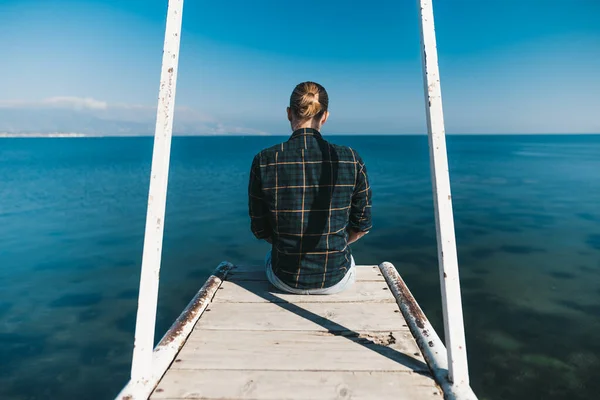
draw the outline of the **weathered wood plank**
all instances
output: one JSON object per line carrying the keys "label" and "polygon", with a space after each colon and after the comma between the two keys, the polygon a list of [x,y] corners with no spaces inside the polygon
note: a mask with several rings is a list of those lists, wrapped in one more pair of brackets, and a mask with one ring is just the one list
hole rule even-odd
{"label": "weathered wood plank", "polygon": [[406,372],[346,372],[282,371],[218,371],[172,370],[167,373],[151,398],[156,399],[248,399],[275,400],[317,400],[346,399],[359,400],[363,399],[394,400],[440,400],[442,396],[432,378],[414,373]]}
{"label": "weathered wood plank", "polygon": [[357,282],[351,287],[341,293],[333,295],[296,295],[285,293],[278,293],[277,290],[266,281],[248,281],[232,282],[226,281],[222,285],[212,302],[223,302],[246,303],[270,302],[280,303],[285,302],[295,303],[328,302],[395,302],[394,298],[391,294],[385,281],[379,282]]}
{"label": "weathered wood plank", "polygon": [[239,269],[224,282],[152,396],[153,399],[244,399],[265,400],[350,399],[439,400],[442,396],[402,315],[378,267],[359,267],[357,281],[351,288],[337,295],[295,295],[279,292],[267,282],[263,270]]}
{"label": "weathered wood plank", "polygon": [[403,316],[396,303],[305,303],[301,304],[277,303],[216,303],[211,304],[197,324],[195,329],[200,330],[208,329],[229,330],[298,331],[296,330],[327,331],[351,330],[356,331],[396,331],[409,330]]}
{"label": "weathered wood plank", "polygon": [[244,370],[297,370],[372,371],[428,371],[426,364],[422,361],[421,354],[411,334],[407,331],[395,332],[373,332],[361,335],[351,332],[349,336],[313,331],[234,331],[194,330],[171,368],[175,369],[202,369],[217,370],[221,369]]}
{"label": "weathered wood plank", "polygon": [[[233,282],[246,281],[267,281],[263,266],[236,266],[236,268],[229,273],[226,279]],[[365,281],[385,281],[380,271],[378,266],[357,266],[356,275],[356,279],[358,282]]]}

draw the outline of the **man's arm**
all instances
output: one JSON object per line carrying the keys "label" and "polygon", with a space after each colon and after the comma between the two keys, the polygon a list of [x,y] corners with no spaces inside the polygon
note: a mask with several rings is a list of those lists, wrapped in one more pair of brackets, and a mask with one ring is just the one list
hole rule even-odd
{"label": "man's arm", "polygon": [[371,206],[371,199],[372,195],[366,167],[360,156],[355,151],[355,157],[357,162],[356,167],[357,174],[356,177],[356,184],[352,198],[350,212],[348,228],[348,243],[350,244],[358,240],[368,233],[372,227]]}
{"label": "man's arm", "polygon": [[253,160],[250,173],[248,192],[249,215],[251,219],[251,229],[254,235],[258,239],[264,239],[271,243],[272,230],[269,221],[269,217],[268,210],[264,202],[264,196],[262,190],[262,183],[260,177],[260,159],[258,154]]}

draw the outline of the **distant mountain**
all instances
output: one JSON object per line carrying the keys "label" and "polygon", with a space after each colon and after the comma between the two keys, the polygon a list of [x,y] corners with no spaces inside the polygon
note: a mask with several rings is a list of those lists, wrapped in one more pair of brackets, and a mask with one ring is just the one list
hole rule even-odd
{"label": "distant mountain", "polygon": [[[7,134],[12,135],[54,135],[58,133],[70,133],[91,136],[132,136],[153,135],[155,128],[156,111],[153,107],[132,106],[93,108],[63,108],[43,106],[4,106],[0,105],[0,136]],[[265,134],[254,129],[226,125],[183,107],[177,110],[174,125],[173,134],[180,135],[251,134]]]}
{"label": "distant mountain", "polygon": [[153,134],[154,124],[150,122],[146,123],[101,118],[89,112],[63,109],[32,109],[0,108],[0,132],[16,134],[70,132],[74,132],[89,135],[104,135],[108,136],[127,135],[144,135]]}

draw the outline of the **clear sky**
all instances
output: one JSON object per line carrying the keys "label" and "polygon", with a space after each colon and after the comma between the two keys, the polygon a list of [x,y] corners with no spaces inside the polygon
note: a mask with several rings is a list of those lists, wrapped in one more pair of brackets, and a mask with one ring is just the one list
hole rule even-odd
{"label": "clear sky", "polygon": [[[425,133],[417,6],[417,0],[374,0],[367,2],[332,0],[285,1],[281,0],[186,0],[178,85],[176,121],[197,133],[258,132],[287,134],[289,130],[284,110],[294,85],[307,79],[322,83],[329,92],[331,116],[324,133]],[[446,125],[448,133],[546,133],[600,132],[600,0],[434,0]],[[0,108],[26,110],[69,109],[109,119],[151,121],[157,97],[167,0],[0,0],[0,38],[2,42],[0,70]]]}

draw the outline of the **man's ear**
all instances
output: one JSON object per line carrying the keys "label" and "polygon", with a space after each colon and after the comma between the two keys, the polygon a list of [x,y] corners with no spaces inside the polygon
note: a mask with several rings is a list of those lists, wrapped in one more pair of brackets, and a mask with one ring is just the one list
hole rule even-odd
{"label": "man's ear", "polygon": [[292,115],[290,107],[288,107],[286,108],[288,119],[291,123],[292,121]]}

